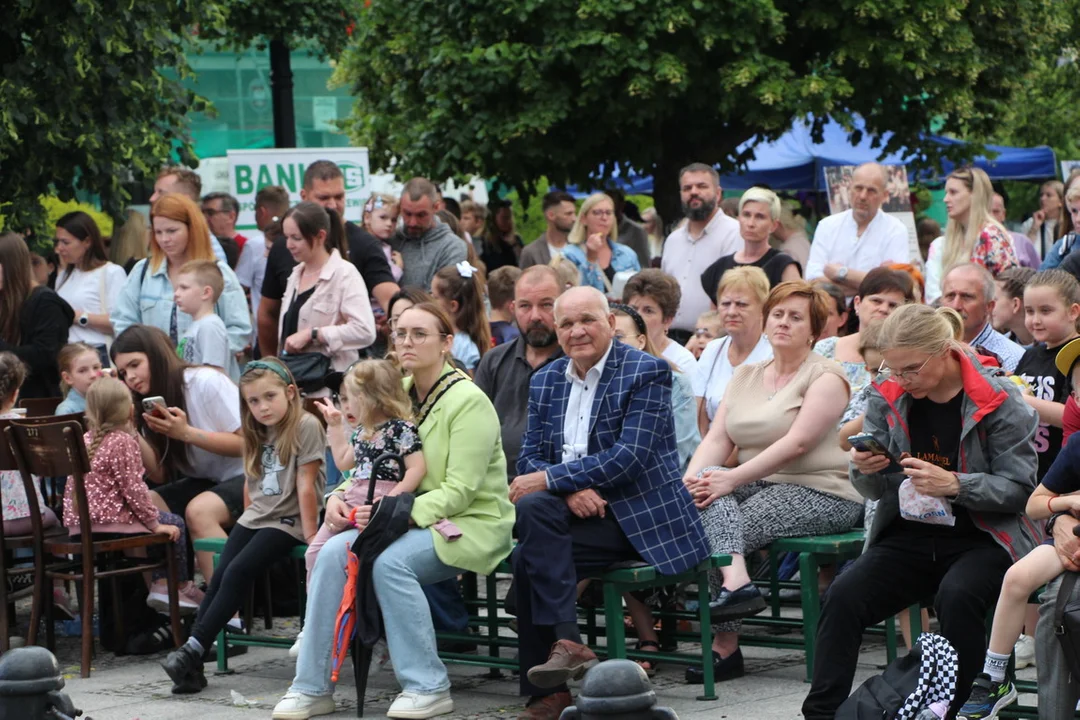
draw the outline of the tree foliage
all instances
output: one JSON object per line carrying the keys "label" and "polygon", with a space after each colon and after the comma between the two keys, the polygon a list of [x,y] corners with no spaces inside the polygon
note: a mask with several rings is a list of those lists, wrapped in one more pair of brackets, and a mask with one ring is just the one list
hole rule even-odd
{"label": "tree foliage", "polygon": [[[196,165],[186,130],[187,113],[205,108],[205,102],[178,82],[190,72],[183,51],[183,42],[197,22],[215,23],[212,6],[188,0],[8,0],[0,28],[0,210],[11,229],[42,229],[46,213],[38,198],[53,194],[63,201],[71,200],[79,189],[97,194],[105,211],[117,218],[131,197],[125,185],[134,179],[149,177],[175,153],[182,161]],[[162,68],[172,69],[173,78],[163,74]]]}
{"label": "tree foliage", "polygon": [[253,44],[262,49],[269,40],[280,39],[290,48],[309,47],[322,57],[337,57],[343,50],[353,30],[360,5],[359,0],[324,0],[320,2],[305,0],[281,0],[270,2],[263,0],[216,0],[225,17],[214,33],[205,37],[216,40],[225,46],[242,50]]}
{"label": "tree foliage", "polygon": [[353,88],[357,100],[349,128],[356,142],[369,147],[373,166],[440,177],[473,173],[497,177],[528,194],[537,178],[545,176],[553,183],[600,181],[615,165],[657,175],[657,208],[666,218],[675,216],[677,168],[696,159],[734,169],[753,155],[735,151],[744,140],[770,141],[786,132],[794,118],[813,113],[820,121],[830,115],[846,124],[857,112],[871,133],[894,132],[886,152],[905,146],[922,150],[932,162],[939,150],[919,143],[932,118],[944,120],[943,131],[966,137],[991,135],[1003,103],[1015,102],[1022,80],[1066,24],[1055,11],[1054,0],[522,0],[500,2],[424,0],[371,0],[339,65],[336,80]]}

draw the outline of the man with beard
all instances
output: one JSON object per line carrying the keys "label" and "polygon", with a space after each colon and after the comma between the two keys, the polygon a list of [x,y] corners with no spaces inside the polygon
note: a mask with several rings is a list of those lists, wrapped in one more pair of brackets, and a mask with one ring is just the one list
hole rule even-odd
{"label": "man with beard", "polygon": [[425,178],[415,177],[406,183],[401,194],[400,211],[403,227],[390,238],[389,243],[393,249],[401,254],[404,267],[399,285],[418,287],[430,292],[433,278],[438,270],[467,260],[467,247],[464,240],[456,235],[449,226],[439,221],[435,214],[441,201],[436,186]]}
{"label": "man with beard", "polygon": [[546,194],[542,202],[542,209],[547,225],[546,232],[524,248],[519,259],[520,269],[526,269],[535,265],[548,265],[554,257],[562,254],[568,242],[568,235],[576,219],[576,206],[573,196],[563,191],[554,191]]}
{"label": "man with beard", "polygon": [[882,211],[881,207],[887,198],[887,175],[885,169],[877,163],[866,163],[858,167],[852,175],[850,193],[851,209],[823,218],[816,229],[805,274],[808,282],[822,276],[842,288],[849,299],[855,295],[866,273],[872,269],[886,263],[911,263],[912,259],[907,230],[900,220]]}
{"label": "man with beard", "polygon": [[694,331],[698,317],[711,309],[711,302],[701,285],[701,273],[721,257],[733,254],[743,248],[738,221],[721,212],[718,205],[722,192],[717,171],[707,164],[694,163],[682,169],[679,175],[680,192],[683,212],[687,221],[671,233],[664,244],[660,267],[679,282],[682,299],[669,332],[670,339],[684,345]]}
{"label": "man with beard", "polygon": [[500,419],[503,449],[506,455],[508,482],[516,476],[517,458],[526,429],[530,380],[536,371],[563,355],[555,332],[554,309],[555,300],[563,291],[563,286],[556,271],[548,265],[535,265],[525,270],[515,285],[514,302],[514,315],[521,335],[513,341],[501,344],[486,353],[477,367],[474,382],[491,400]]}

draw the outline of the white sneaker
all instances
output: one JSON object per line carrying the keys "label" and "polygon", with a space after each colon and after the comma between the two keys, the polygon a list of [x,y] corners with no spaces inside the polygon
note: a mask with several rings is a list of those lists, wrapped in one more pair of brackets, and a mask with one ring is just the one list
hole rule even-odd
{"label": "white sneaker", "polygon": [[298,634],[294,643],[290,648],[288,652],[289,657],[294,658],[298,658],[303,635],[303,631],[300,631]]}
{"label": "white sneaker", "polygon": [[415,720],[421,720],[453,712],[454,706],[449,691],[444,691],[436,694],[423,694],[408,692],[400,693],[387,711],[387,717]]}
{"label": "white sneaker", "polygon": [[[178,589],[178,607],[181,615],[188,615],[196,613],[205,595],[193,582],[188,581]],[[170,608],[167,584],[164,580],[154,581],[147,598],[147,605],[160,613],[168,613]]]}
{"label": "white sneaker", "polygon": [[380,639],[372,649],[372,659],[369,668],[369,677],[370,677],[384,670],[392,669],[392,664],[387,644],[384,639]]}
{"label": "white sneaker", "polygon": [[272,720],[307,720],[312,717],[331,714],[335,712],[335,704],[332,696],[311,696],[289,691],[275,707],[272,716]]}
{"label": "white sneaker", "polygon": [[1035,654],[1035,639],[1034,637],[1021,634],[1014,647],[1015,659],[1015,667],[1017,670],[1036,665]]}

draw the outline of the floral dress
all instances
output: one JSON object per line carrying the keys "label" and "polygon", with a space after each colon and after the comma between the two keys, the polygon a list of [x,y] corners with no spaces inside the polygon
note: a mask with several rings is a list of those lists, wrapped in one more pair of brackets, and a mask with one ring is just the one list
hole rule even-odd
{"label": "floral dress", "polygon": [[[30,510],[21,475],[18,471],[0,471],[0,494],[2,494],[2,521],[8,521],[22,519],[30,516]],[[39,508],[46,508],[45,503],[36,476],[34,486]],[[0,414],[0,419],[22,418],[24,416],[13,413]]]}
{"label": "floral dress", "polygon": [[358,427],[352,437],[355,464],[349,479],[337,488],[336,492],[343,494],[345,501],[351,505],[366,503],[369,483],[373,481],[377,484],[374,497],[380,497],[388,492],[402,478],[397,474],[397,463],[382,463],[373,471],[374,462],[379,456],[388,453],[404,458],[413,453],[422,451],[422,444],[417,426],[412,422],[400,419],[392,419],[376,427],[372,437],[365,439],[365,427]]}

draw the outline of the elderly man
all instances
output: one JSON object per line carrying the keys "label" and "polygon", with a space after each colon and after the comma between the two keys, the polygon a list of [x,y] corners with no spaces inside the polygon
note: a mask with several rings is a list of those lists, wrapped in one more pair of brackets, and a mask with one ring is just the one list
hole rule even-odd
{"label": "elderly man", "polygon": [[911,263],[911,255],[907,230],[901,221],[880,210],[887,197],[886,189],[887,177],[885,169],[877,163],[868,163],[858,167],[853,174],[850,192],[851,209],[822,219],[816,230],[805,275],[808,281],[824,277],[842,288],[849,299],[855,295],[867,271],[886,263]]}
{"label": "elderly man", "polygon": [[991,318],[995,304],[996,286],[994,278],[985,267],[972,263],[965,263],[954,267],[945,277],[942,284],[942,305],[953,308],[960,314],[964,322],[964,342],[974,347],[980,347],[992,353],[1000,359],[1004,370],[1013,374],[1025,350],[1022,346],[1010,340],[992,327]]}
{"label": "elderly man", "polygon": [[661,268],[679,282],[682,298],[668,335],[677,343],[684,345],[694,332],[698,316],[711,309],[711,302],[701,285],[701,275],[704,269],[720,258],[741,250],[743,246],[738,221],[721,211],[718,204],[722,194],[717,171],[707,164],[694,163],[680,170],[679,179],[682,208],[687,221],[669,235],[663,247]]}
{"label": "elderly man", "polygon": [[477,367],[474,382],[491,399],[500,420],[503,447],[507,462],[508,480],[512,480],[516,473],[516,465],[527,423],[530,380],[537,371],[563,355],[555,330],[554,305],[563,289],[558,273],[548,265],[535,265],[526,269],[515,284],[513,309],[517,325],[521,333],[515,340],[502,344],[487,352]]}
{"label": "elderly man", "polygon": [[517,506],[518,545],[513,556],[517,603],[521,692],[530,698],[521,719],[555,720],[571,702],[565,681],[581,677],[598,659],[582,641],[577,626],[576,581],[620,561],[643,560],[665,574],[681,573],[709,555],[702,525],[689,493],[681,483],[671,407],[671,370],[668,363],[613,340],[615,320],[603,295],[592,287],[572,288],[555,300],[554,313],[559,344],[567,356],[551,363],[533,375],[530,390],[527,429],[517,463],[519,475],[510,486],[510,498]]}
{"label": "elderly man", "polygon": [[404,268],[400,284],[404,286],[415,286],[430,291],[433,277],[438,270],[467,260],[467,247],[464,240],[453,233],[450,227],[440,222],[436,216],[439,197],[435,185],[423,177],[414,177],[406,183],[401,194],[400,209],[402,228],[391,237],[390,244],[402,257]]}
{"label": "elderly man", "polygon": [[213,236],[217,238],[225,252],[229,266],[235,270],[247,238],[235,230],[240,207],[236,198],[226,192],[215,192],[205,195],[202,200],[201,208]]}

